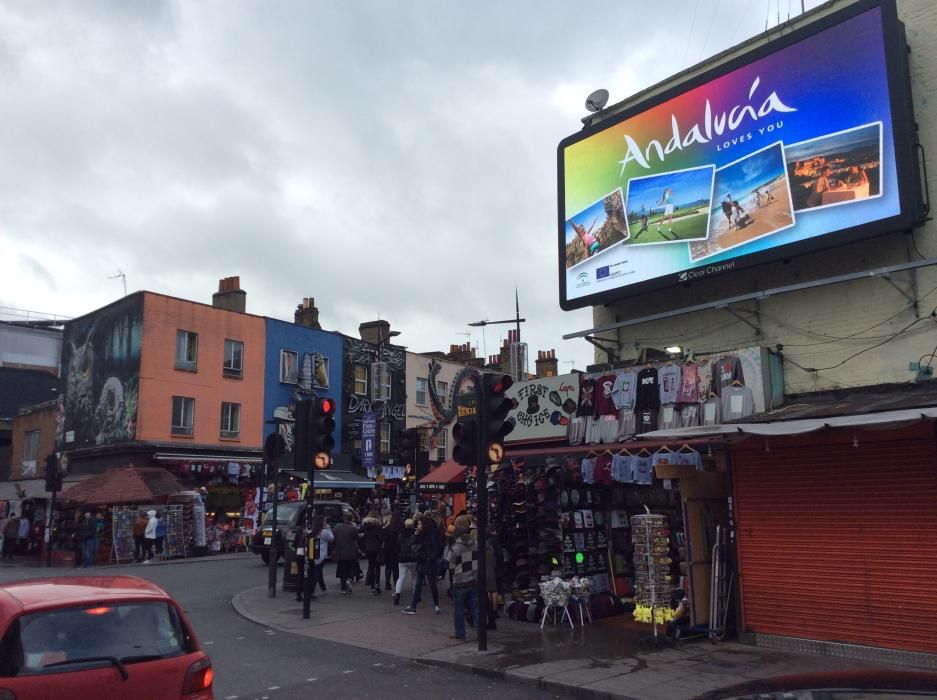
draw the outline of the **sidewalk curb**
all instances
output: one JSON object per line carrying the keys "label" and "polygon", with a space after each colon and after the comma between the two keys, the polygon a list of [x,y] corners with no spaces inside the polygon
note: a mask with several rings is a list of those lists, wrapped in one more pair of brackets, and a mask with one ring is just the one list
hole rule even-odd
{"label": "sidewalk curb", "polygon": [[[145,565],[132,563],[108,563],[86,568],[71,566],[0,566],[0,570],[8,569],[36,571],[36,577],[42,577],[46,571],[92,570],[109,570],[113,569],[124,570],[133,570]],[[181,558],[157,561],[146,565],[146,569],[163,566],[188,564],[223,561],[230,561],[244,559],[250,556],[256,556],[249,552],[234,553]]]}
{"label": "sidewalk curb", "polygon": [[[447,660],[407,656],[399,656],[399,658],[423,665],[449,669],[482,677],[520,684],[585,700],[634,700],[630,696],[585,688],[551,681],[540,678],[527,677],[510,673],[509,671],[489,668],[471,664],[463,664]],[[285,633],[296,634],[296,630],[273,624],[248,611],[241,600],[246,591],[242,591],[234,595],[231,600],[232,608],[242,617],[263,627]],[[383,650],[383,653],[398,656],[391,651]],[[344,644],[355,650],[362,647]],[[342,642],[329,642],[336,644],[343,644]]]}

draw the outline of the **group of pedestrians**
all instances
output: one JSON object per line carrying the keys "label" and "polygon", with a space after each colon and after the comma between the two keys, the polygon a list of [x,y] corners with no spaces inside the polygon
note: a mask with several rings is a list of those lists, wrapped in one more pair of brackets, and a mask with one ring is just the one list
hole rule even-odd
{"label": "group of pedestrians", "polygon": [[136,563],[145,563],[164,558],[164,543],[166,532],[165,523],[160,512],[152,509],[145,512],[141,511],[133,526],[133,535],[135,548],[134,557]]}
{"label": "group of pedestrians", "polygon": [[[348,513],[332,528],[320,515],[315,518],[309,535],[318,550],[314,554],[312,574],[315,578],[312,591],[314,599],[317,589],[326,590],[322,568],[333,552],[337,566],[336,573],[342,595],[351,595],[354,583],[363,580],[373,597],[392,591],[394,606],[406,603],[401,612],[415,616],[425,590],[429,590],[435,614],[440,614],[439,582],[448,579],[448,593],[453,603],[454,639],[466,639],[466,625],[477,626],[479,605],[477,594],[479,562],[477,531],[473,519],[465,514],[449,518],[443,503],[437,509],[417,514],[405,520],[397,511],[385,517],[377,509],[369,510],[359,526],[355,525],[352,514]],[[487,546],[487,586],[491,600],[486,626],[496,630],[497,600],[500,569],[498,555],[500,549],[496,537]],[[366,559],[366,569],[362,572],[359,560]],[[409,601],[403,599],[410,583]],[[294,546],[303,546],[300,538]]]}

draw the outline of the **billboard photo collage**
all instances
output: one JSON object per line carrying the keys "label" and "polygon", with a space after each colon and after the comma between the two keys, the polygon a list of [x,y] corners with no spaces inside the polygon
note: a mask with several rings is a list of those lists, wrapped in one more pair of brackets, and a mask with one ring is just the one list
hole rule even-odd
{"label": "billboard photo collage", "polygon": [[594,132],[570,136],[561,143],[560,278],[564,304],[584,306],[591,297],[613,290],[653,282],[657,287],[735,268],[737,259],[878,221],[901,213],[900,196],[881,7],[855,13],[804,38],[654,104]]}

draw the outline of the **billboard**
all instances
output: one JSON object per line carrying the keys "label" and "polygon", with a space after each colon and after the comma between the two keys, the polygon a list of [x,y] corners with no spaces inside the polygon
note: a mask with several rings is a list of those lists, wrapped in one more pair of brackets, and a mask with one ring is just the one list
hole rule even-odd
{"label": "billboard", "polygon": [[696,280],[748,266],[911,226],[919,194],[912,154],[913,131],[903,35],[893,0],[868,0],[836,12],[564,140],[558,146],[558,211],[560,304],[567,310]]}

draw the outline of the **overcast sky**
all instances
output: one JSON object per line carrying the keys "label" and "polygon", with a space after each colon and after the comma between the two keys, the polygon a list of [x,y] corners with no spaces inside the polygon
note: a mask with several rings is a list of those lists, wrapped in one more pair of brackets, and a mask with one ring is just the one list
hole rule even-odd
{"label": "overcast sky", "polygon": [[[537,350],[556,348],[561,373],[592,362],[592,347],[582,340],[564,341],[561,334],[591,327],[591,309],[563,313],[558,306],[555,148],[560,139],[580,129],[584,98],[598,86],[610,90],[612,103],[764,30],[767,15],[771,25],[800,10],[797,0],[625,0],[569,3],[475,1],[137,2],[1,2],[0,16],[0,319],[10,319],[18,308],[77,317],[122,296],[118,270],[125,272],[128,291],[144,289],[209,303],[221,277],[239,275],[250,312],[289,320],[303,296],[315,297],[323,327],[357,335],[358,323],[384,317],[402,334],[397,341],[416,351],[445,349],[468,338],[484,352],[482,334],[466,322],[512,317],[517,284],[532,369]],[[490,326],[484,340],[491,355],[508,326]]]}

